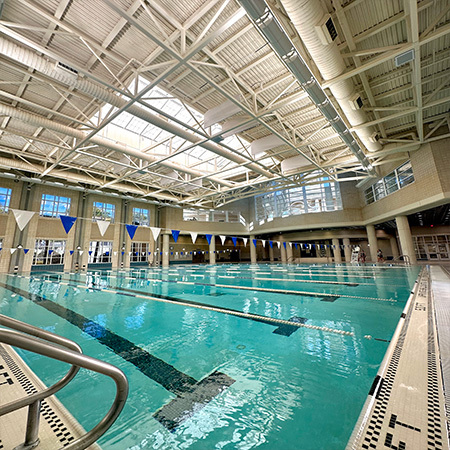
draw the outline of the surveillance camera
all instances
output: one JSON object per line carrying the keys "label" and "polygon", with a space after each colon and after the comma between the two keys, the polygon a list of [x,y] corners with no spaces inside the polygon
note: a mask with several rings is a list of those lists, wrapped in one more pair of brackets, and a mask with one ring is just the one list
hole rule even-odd
{"label": "surveillance camera", "polygon": [[14,181],[15,183],[19,183],[20,180],[17,178],[15,178]]}

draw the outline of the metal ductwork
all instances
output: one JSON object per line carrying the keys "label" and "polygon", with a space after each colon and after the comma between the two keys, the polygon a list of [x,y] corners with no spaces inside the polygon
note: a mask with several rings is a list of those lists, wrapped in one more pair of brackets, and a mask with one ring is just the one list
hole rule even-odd
{"label": "metal ductwork", "polygon": [[[6,105],[0,104],[0,115],[6,115],[37,127],[42,127],[66,135],[71,136],[79,140],[83,140],[89,134],[80,130],[72,128],[41,116]],[[108,149],[142,159],[151,162],[159,162],[158,158],[153,156],[128,147],[99,136],[93,136],[89,141]],[[204,177],[204,173],[196,170],[185,167],[169,161],[163,161],[160,164],[171,169],[189,174],[195,177]],[[234,187],[232,183],[225,182],[215,177],[206,177],[210,180],[228,187]]]}
{"label": "metal ductwork", "polygon": [[[122,108],[127,104],[126,100],[85,78],[80,78],[75,70],[61,64],[49,61],[33,51],[22,47],[0,36],[0,54],[12,59],[92,97],[118,108]],[[132,105],[127,108],[127,112],[155,126],[201,147],[238,164],[244,165],[251,170],[272,179],[273,174],[256,164],[237,154],[231,152],[210,141],[204,142],[204,139],[199,137],[188,131],[136,105]],[[173,169],[196,176],[204,176],[204,174],[194,173],[189,169],[178,166]],[[211,177],[205,177],[219,184],[232,188],[233,184]],[[139,158],[146,159],[143,153],[138,152]],[[166,161],[160,164],[170,167]]]}
{"label": "metal ductwork", "polygon": [[[329,81],[345,72],[346,66],[336,44],[332,42],[325,43],[318,37],[319,26],[327,16],[327,12],[323,9],[322,2],[315,0],[280,0],[290,19],[324,79]],[[358,96],[351,78],[332,85],[330,89],[333,95],[352,126],[357,126],[369,122],[366,113],[355,104],[355,100]],[[356,133],[366,148],[371,152],[379,150],[383,147],[373,138],[377,131],[373,126],[357,129]]]}
{"label": "metal ductwork", "polygon": [[[330,124],[333,129],[337,132],[342,140],[371,175],[377,175],[356,140],[353,136],[310,70],[295,48],[295,47],[266,3],[262,0],[239,0],[242,6],[245,8],[248,15],[271,46],[274,51],[300,83],[302,87]],[[292,3],[296,4],[298,0],[293,0]]]}
{"label": "metal ductwork", "polygon": [[[81,183],[102,187],[103,181],[94,179],[94,178],[87,175],[79,174],[61,170],[53,170],[52,173],[53,176],[70,182]],[[15,169],[38,174],[42,174],[43,169],[42,166],[19,160],[0,157],[0,165],[11,169]],[[146,194],[145,192],[135,187],[122,183],[116,183],[113,189],[130,194],[136,194],[141,196]],[[178,201],[177,197],[156,193],[151,195],[156,198],[161,200],[174,202]]]}

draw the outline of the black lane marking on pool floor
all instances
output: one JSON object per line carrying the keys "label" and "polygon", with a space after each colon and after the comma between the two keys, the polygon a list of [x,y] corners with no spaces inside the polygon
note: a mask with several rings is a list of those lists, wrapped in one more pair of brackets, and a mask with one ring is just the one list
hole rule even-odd
{"label": "black lane marking on pool floor", "polygon": [[[277,334],[285,336],[289,336],[295,332],[298,328],[298,327],[291,325],[286,324],[282,324],[272,332],[275,334]],[[289,319],[290,322],[298,323],[302,323],[302,324],[306,323],[307,319],[303,317],[294,316]]]}
{"label": "black lane marking on pool floor", "polygon": [[125,338],[110,331],[99,324],[77,313],[39,295],[27,292],[19,288],[2,283],[0,286],[31,301],[62,318],[97,340],[128,362],[132,364],[146,376],[177,396],[154,414],[155,419],[171,431],[192,415],[225,389],[233,384],[235,380],[223,373],[216,371],[199,381],[180,371],[171,365],[144,350]]}
{"label": "black lane marking on pool floor", "polygon": [[[138,294],[142,298],[148,297],[150,299],[153,297],[165,300],[183,306],[183,304],[188,305],[199,306],[207,308],[214,308],[209,310],[212,311],[232,315],[235,317],[246,319],[272,326],[276,326],[280,329],[284,324],[280,325],[269,318],[256,314],[252,314],[252,316],[247,316],[237,315],[233,313],[243,314],[242,311],[220,306],[218,307],[204,303],[181,299],[174,297],[151,293],[147,293],[131,289],[130,289],[108,285],[112,289],[124,292],[117,292],[117,294],[132,297],[137,297]],[[70,280],[70,282],[64,279],[58,280],[56,276],[50,276],[47,278],[52,278],[56,281],[64,281],[68,286],[73,287],[80,288],[80,284],[74,284],[78,280]],[[304,324],[309,319],[301,317],[299,321],[292,318],[288,320],[290,321]],[[289,336],[300,327],[285,325],[290,328],[295,328],[295,330],[288,334],[280,333],[274,333],[279,335]],[[85,288],[97,291],[103,291],[102,288],[83,286]]]}

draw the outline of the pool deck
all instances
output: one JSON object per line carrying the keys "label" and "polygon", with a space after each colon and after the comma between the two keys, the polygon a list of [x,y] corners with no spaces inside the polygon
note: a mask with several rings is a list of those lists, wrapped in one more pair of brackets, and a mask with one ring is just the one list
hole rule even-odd
{"label": "pool deck", "polygon": [[449,393],[445,396],[444,387],[450,387],[450,276],[444,267],[432,266],[424,269],[412,292],[368,396],[362,412],[347,446],[347,450],[371,449],[418,450],[448,450],[448,420],[445,405],[449,406]]}
{"label": "pool deck", "polygon": [[[53,395],[42,402],[41,407],[39,435],[40,443],[37,449],[54,450],[64,447],[86,433],[83,429],[68,411]],[[43,384],[10,346],[0,343],[0,403],[5,404],[46,388]],[[24,408],[0,417],[0,449],[11,450],[25,441],[27,414],[28,408]],[[97,444],[89,446],[89,450],[101,450]]]}

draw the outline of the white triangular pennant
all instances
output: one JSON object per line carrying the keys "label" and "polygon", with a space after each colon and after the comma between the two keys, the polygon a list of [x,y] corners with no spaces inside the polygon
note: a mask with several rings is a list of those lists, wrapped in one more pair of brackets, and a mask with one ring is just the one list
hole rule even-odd
{"label": "white triangular pennant", "polygon": [[291,248],[292,248],[292,244],[293,246],[292,242],[290,242],[288,243]]}
{"label": "white triangular pennant", "polygon": [[17,249],[18,248],[11,248],[10,251],[12,255]]}
{"label": "white triangular pennant", "polygon": [[79,254],[82,255],[84,252],[85,251],[79,250]]}
{"label": "white triangular pennant", "polygon": [[153,237],[155,241],[158,239],[161,229],[161,228],[154,227],[150,227],[150,229],[152,233]]}
{"label": "white triangular pennant", "polygon": [[279,241],[277,241],[277,245],[279,249],[281,246],[281,242]]}
{"label": "white triangular pennant", "polygon": [[224,244],[226,238],[227,237],[223,235],[219,235],[219,236],[221,240],[223,246]]}
{"label": "white triangular pennant", "polygon": [[119,252],[115,251],[113,252],[114,256],[117,256],[117,253]]}
{"label": "white triangular pennant", "polygon": [[196,232],[190,232],[191,238],[193,243],[195,244],[197,237],[198,233]]}
{"label": "white triangular pennant", "polygon": [[130,251],[128,252],[129,256],[131,256],[132,252]]}
{"label": "white triangular pennant", "polygon": [[101,236],[105,236],[104,235],[107,230],[109,226],[110,222],[102,220],[97,220],[97,223]]}
{"label": "white triangular pennant", "polygon": [[243,238],[244,244],[245,247],[247,244],[248,238]]}
{"label": "white triangular pennant", "polygon": [[28,211],[12,209],[15,218],[20,231],[22,231],[29,222],[35,213],[34,211]]}
{"label": "white triangular pennant", "polygon": [[265,247],[266,240],[261,240],[263,247]]}

